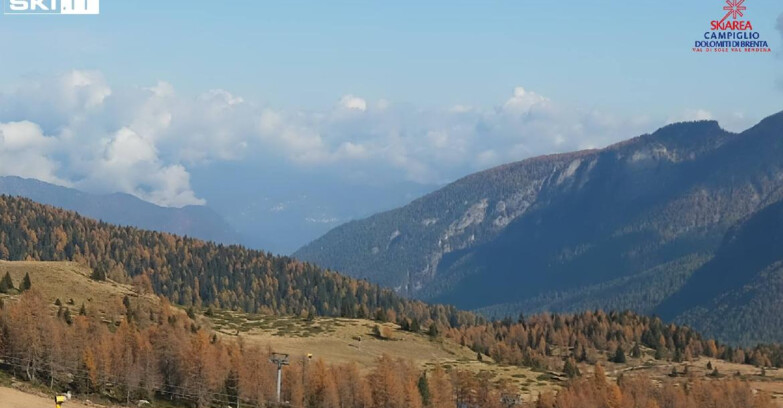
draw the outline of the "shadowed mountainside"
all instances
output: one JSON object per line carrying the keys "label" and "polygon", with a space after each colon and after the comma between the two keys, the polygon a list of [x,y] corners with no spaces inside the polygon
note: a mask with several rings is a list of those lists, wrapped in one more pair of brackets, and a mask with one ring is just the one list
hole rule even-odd
{"label": "shadowed mountainside", "polygon": [[[471,175],[402,208],[343,225],[298,251],[296,257],[396,288],[401,294],[483,311],[492,316],[544,310],[570,311],[588,308],[631,309],[648,314],[683,287],[693,273],[712,257],[730,228],[753,213],[783,197],[783,114],[776,114],[742,133],[726,132],[714,121],[681,123],[602,149],[535,158]],[[673,301],[675,313],[685,311]]]}

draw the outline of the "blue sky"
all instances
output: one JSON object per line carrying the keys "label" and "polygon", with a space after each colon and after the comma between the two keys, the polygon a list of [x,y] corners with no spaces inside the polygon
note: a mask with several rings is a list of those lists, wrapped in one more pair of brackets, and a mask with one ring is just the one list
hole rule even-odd
{"label": "blue sky", "polygon": [[[3,16],[0,27],[3,38],[14,38],[13,44],[3,41],[2,79],[7,83],[30,73],[46,74],[71,69],[100,69],[113,84],[148,84],[164,78],[182,90],[197,92],[215,87],[285,107],[320,109],[346,93],[429,106],[459,104],[490,105],[519,84],[560,101],[615,110],[669,113],[672,109],[697,107],[718,111],[734,109],[731,96],[749,109],[767,111],[780,104],[781,95],[773,85],[780,70],[780,61],[773,55],[700,56],[692,54],[689,46],[707,27],[709,21],[721,15],[722,0],[700,0],[684,2],[648,1],[261,1],[131,1],[103,0],[100,17]],[[776,0],[748,0],[748,18],[776,47],[780,42],[774,25],[783,5]],[[730,71],[741,77],[738,86],[721,86]]]}
{"label": "blue sky", "polygon": [[102,0],[100,16],[0,16],[0,174],[30,177],[94,192],[126,192],[164,206],[212,204],[237,225],[269,235],[286,234],[287,245],[273,248],[285,253],[341,222],[394,206],[472,172],[537,155],[605,146],[680,120],[715,119],[736,132],[783,108],[783,61],[777,24],[783,5],[779,0],[746,0],[747,17],[775,52],[764,54],[696,54],[690,49],[709,27],[709,21],[723,17],[723,0],[663,1],[369,1],[134,1]]}

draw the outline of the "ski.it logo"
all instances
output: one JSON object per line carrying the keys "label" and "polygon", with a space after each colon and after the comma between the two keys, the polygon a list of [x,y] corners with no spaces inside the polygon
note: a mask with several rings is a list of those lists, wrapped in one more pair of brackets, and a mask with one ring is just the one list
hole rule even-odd
{"label": "ski.it logo", "polygon": [[75,15],[96,15],[100,13],[100,0],[3,0],[4,9],[4,14],[52,14]]}

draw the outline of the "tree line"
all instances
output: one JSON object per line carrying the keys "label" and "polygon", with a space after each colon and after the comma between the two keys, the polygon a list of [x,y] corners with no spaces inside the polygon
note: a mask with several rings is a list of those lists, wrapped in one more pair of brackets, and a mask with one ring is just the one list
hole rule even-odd
{"label": "tree line", "polygon": [[[630,312],[588,312],[572,315],[556,315],[544,314],[525,319],[488,322],[479,315],[443,305],[430,305],[398,296],[392,291],[296,260],[238,246],[226,246],[168,234],[112,225],[82,217],[75,213],[36,203],[27,199],[0,195],[0,259],[14,260],[75,261],[93,268],[93,278],[141,282],[174,303],[197,308],[239,309],[247,312],[283,315],[365,318],[397,323],[407,330],[426,331],[433,337],[444,335],[480,353],[509,364],[558,369],[568,357],[580,362],[594,361],[589,350],[631,353],[643,346],[654,350],[656,359],[687,360],[701,355],[760,366],[783,367],[783,349],[776,345],[763,345],[748,349],[730,347],[702,337],[687,327],[665,324],[658,318],[641,316]],[[553,349],[569,349],[569,356],[553,356]]]}
{"label": "tree line", "polygon": [[28,199],[2,195],[0,199],[0,259],[15,261],[74,261],[92,268],[95,275],[127,283],[136,277],[148,280],[156,293],[164,296],[174,303],[187,306],[238,309],[248,312],[286,315],[367,318],[381,317],[394,322],[401,315],[428,324],[434,322],[441,326],[454,327],[481,323],[485,320],[475,314],[457,310],[454,306],[432,305],[406,299],[366,281],[353,279],[294,259],[236,246],[227,246],[169,234],[112,225],[83,217],[75,213],[36,203]]}
{"label": "tree line", "polygon": [[[33,288],[0,308],[0,368],[24,379],[60,390],[70,390],[82,395],[100,395],[116,402],[127,403],[160,397],[201,407],[220,406],[272,407],[276,406],[276,366],[269,361],[272,350],[255,345],[248,345],[240,338],[225,338],[203,327],[185,313],[170,307],[165,300],[157,308],[106,324],[99,316],[91,313],[80,314],[69,320],[59,314],[55,315],[41,294]],[[294,356],[284,371],[282,400],[294,407],[323,408],[392,408],[453,407],[461,401],[487,401],[485,407],[501,407],[503,389],[489,379],[466,372],[449,372],[439,367],[425,373],[410,362],[382,355],[371,370],[363,373],[356,364],[330,365],[322,361]],[[123,301],[128,311],[139,310],[131,301]]]}
{"label": "tree line", "polygon": [[592,376],[572,381],[556,394],[551,392],[540,394],[534,408],[702,408],[706,407],[723,408],[773,408],[778,407],[767,393],[756,393],[747,383],[735,379],[727,380],[706,380],[693,378],[685,382],[665,381],[660,385],[643,375],[633,376],[622,376],[615,381],[608,381],[602,367],[597,365]]}
{"label": "tree line", "polygon": [[597,360],[596,352],[603,352],[617,360],[624,360],[626,356],[641,357],[643,350],[651,350],[653,359],[679,362],[690,361],[702,356],[761,367],[783,367],[783,348],[779,345],[761,345],[751,348],[734,347],[704,338],[689,327],[665,323],[658,317],[642,316],[629,311],[608,313],[599,310],[570,315],[550,314],[536,315],[528,318],[521,316],[515,321],[508,319],[480,325],[444,328],[444,335],[463,345],[503,363],[556,370],[560,370],[568,360],[593,363]]}
{"label": "tree line", "polygon": [[[33,288],[0,308],[0,368],[21,378],[59,390],[71,390],[82,396],[100,395],[116,402],[129,403],[142,399],[165,398],[179,404],[188,404],[201,408],[216,406],[276,407],[276,366],[269,362],[271,349],[245,344],[242,339],[224,338],[202,327],[184,313],[168,306],[166,301],[149,312],[108,325],[93,314],[81,314],[69,321],[53,314],[40,293]],[[408,361],[381,356],[369,370],[360,370],[356,364],[332,364],[295,356],[284,371],[282,400],[292,408],[503,408],[517,406],[544,408],[694,408],[698,407],[735,408],[774,408],[768,394],[754,393],[747,383],[734,380],[709,380],[694,378],[679,382],[672,380],[659,385],[644,376],[622,376],[615,382],[607,380],[602,367],[596,364],[593,375],[571,379],[558,393],[544,392],[528,404],[523,403],[516,388],[508,382],[498,381],[485,371],[478,373],[438,367],[424,371]],[[125,304],[130,311],[135,305]]]}

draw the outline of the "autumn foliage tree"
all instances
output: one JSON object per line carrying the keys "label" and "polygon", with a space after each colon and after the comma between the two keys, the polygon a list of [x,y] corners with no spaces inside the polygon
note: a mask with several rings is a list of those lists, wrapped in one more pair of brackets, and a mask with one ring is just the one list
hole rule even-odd
{"label": "autumn foliage tree", "polygon": [[449,376],[441,366],[436,366],[436,368],[430,372],[428,379],[430,398],[430,404],[427,406],[434,408],[449,408],[454,406],[454,394],[451,382]]}
{"label": "autumn foliage tree", "polygon": [[531,316],[514,323],[509,319],[476,325],[468,325],[446,329],[444,336],[477,352],[489,355],[493,359],[502,363],[554,370],[560,370],[563,366],[563,359],[550,356],[552,349],[569,351],[567,357],[572,357],[578,362],[596,362],[591,355],[597,351],[607,353],[615,363],[623,364],[627,358],[625,350],[631,350],[632,358],[642,357],[642,347],[654,350],[655,359],[665,359],[669,356],[677,356],[681,360],[695,359],[702,355],[711,356],[733,362],[766,366],[783,367],[783,348],[779,345],[760,345],[749,349],[735,348],[705,339],[688,327],[665,323],[658,318],[639,315],[631,312],[605,312],[598,310],[569,315],[556,315],[546,314]]}
{"label": "autumn foliage tree", "polygon": [[[225,338],[200,327],[183,313],[171,309],[164,300],[159,310],[131,322],[124,321],[111,329],[95,316],[74,316],[71,326],[56,316],[34,287],[0,310],[0,369],[10,371],[18,377],[59,389],[67,388],[82,393],[97,393],[121,403],[160,396],[196,407],[233,406],[274,406],[276,367],[268,361],[270,350],[245,344],[242,338]],[[410,362],[382,355],[370,371],[363,374],[356,365],[328,365],[324,361],[296,358],[284,369],[283,398],[292,408],[424,408],[423,390],[427,389],[427,407],[438,408],[475,407],[479,408],[503,408],[504,398],[519,392],[486,374],[436,367],[425,374]],[[610,381],[601,366],[596,366],[592,374],[574,378],[557,394],[543,393],[534,406],[545,408],[705,407],[748,408],[772,408],[770,398],[762,393],[754,393],[747,384],[734,379],[688,380],[687,386],[665,381],[660,387],[645,377],[626,375],[618,381]]]}
{"label": "autumn foliage tree", "polygon": [[535,406],[539,408],[612,408],[637,407],[642,408],[701,408],[705,407],[728,408],[772,408],[776,406],[767,394],[754,392],[747,383],[734,380],[714,381],[692,380],[685,386],[672,382],[666,382],[659,386],[646,376],[623,376],[617,383],[608,381],[601,367],[597,366],[593,377],[574,381],[556,394],[549,393],[543,394],[539,397]]}
{"label": "autumn foliage tree", "polygon": [[286,257],[279,257],[237,246],[225,246],[168,234],[114,226],[84,218],[74,213],[35,203],[26,199],[0,196],[0,257],[7,260],[75,261],[121,280],[131,282],[142,292],[152,291],[195,312],[201,309],[235,308],[251,312],[285,315],[376,318],[382,321],[401,323],[412,331],[425,329],[432,337],[445,336],[499,362],[536,368],[561,369],[563,360],[551,357],[552,350],[569,349],[578,362],[594,361],[593,352],[613,352],[619,347],[629,351],[638,345],[654,350],[658,360],[678,355],[682,359],[704,356],[765,366],[783,367],[783,348],[775,345],[762,345],[749,349],[732,348],[701,337],[689,328],[665,323],[658,318],[641,316],[628,312],[589,311],[573,315],[543,315],[490,322],[475,314],[458,310],[452,306],[432,305],[402,298],[391,291]]}
{"label": "autumn foliage tree", "polygon": [[[402,318],[448,327],[481,323],[484,319],[472,313],[459,311],[454,306],[432,305],[402,298],[392,291],[296,260],[238,246],[226,246],[169,234],[111,225],[82,217],[75,213],[36,203],[27,199],[0,195],[0,259],[15,261],[74,261],[92,268],[94,280],[110,278],[123,283],[131,283],[164,296],[174,303],[198,308],[209,307],[286,315],[331,316],[369,318],[375,314],[393,323]],[[23,291],[30,286],[28,277],[21,285]]]}

